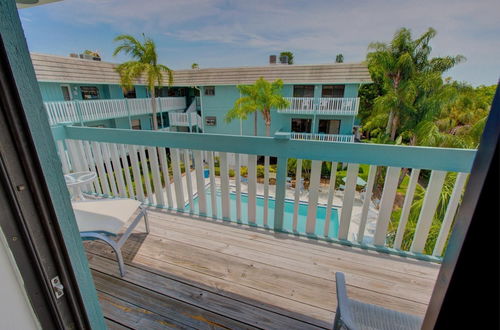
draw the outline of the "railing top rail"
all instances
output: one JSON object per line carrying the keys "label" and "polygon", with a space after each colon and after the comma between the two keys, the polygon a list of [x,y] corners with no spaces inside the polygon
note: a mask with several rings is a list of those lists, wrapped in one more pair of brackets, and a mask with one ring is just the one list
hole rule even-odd
{"label": "railing top rail", "polygon": [[175,132],[147,131],[139,131],[123,129],[94,128],[70,126],[65,126],[62,133],[59,127],[54,134],[55,138],[62,138],[124,144],[203,150],[274,156],[284,158],[296,158],[316,160],[325,160],[352,163],[447,171],[456,172],[470,172],[476,152],[476,150],[468,149],[459,149],[403,146],[360,143],[347,143],[335,142],[325,143],[321,141],[299,140],[289,139],[290,135],[284,134],[274,137],[262,137],[240,136],[213,134],[195,134]]}

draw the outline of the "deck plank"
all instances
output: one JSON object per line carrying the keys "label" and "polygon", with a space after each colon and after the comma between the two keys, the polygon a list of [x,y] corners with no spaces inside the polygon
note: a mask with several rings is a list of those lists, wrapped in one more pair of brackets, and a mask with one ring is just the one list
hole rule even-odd
{"label": "deck plank", "polygon": [[[140,225],[122,249],[127,268],[127,274],[123,279],[119,278],[114,255],[110,249],[97,241],[85,243],[100,297],[118,299],[123,306],[129,304],[151,312],[153,316],[142,317],[142,324],[117,322],[124,326],[133,328],[158,326],[157,318],[167,318],[172,325],[197,328],[203,324],[194,324],[173,318],[169,313],[185,305],[200,313],[216,319],[215,324],[230,328],[285,328],[298,329],[331,327],[336,306],[334,273],[338,271],[344,272],[346,276],[348,295],[355,299],[400,311],[423,316],[428,304],[439,268],[437,264],[410,259],[282,234],[251,227],[185,216],[177,213],[158,212],[151,210],[149,214],[151,231],[149,235],[142,233]],[[107,301],[108,317],[118,310]],[[141,298],[138,292],[146,296]]]}
{"label": "deck plank", "polygon": [[369,287],[373,290],[382,293],[406,298],[427,304],[434,281],[411,276],[402,276],[382,270],[336,258],[317,257],[305,256],[288,249],[281,250],[275,247],[271,249],[259,243],[244,241],[237,238],[225,236],[213,231],[201,231],[186,224],[182,226],[178,225],[174,227],[162,222],[153,220],[151,234],[174,241],[191,245],[201,248],[212,250],[225,254],[263,263],[292,271],[325,279],[333,279],[336,271],[342,271],[350,275],[350,285],[360,287]]}
{"label": "deck plank", "polygon": [[[291,317],[324,328],[330,327],[334,316],[333,312],[289,299],[281,297],[253,288],[234,283],[215,277],[197,272],[177,265],[159,261],[149,257],[138,254],[134,257],[133,261],[129,260],[128,253],[124,255],[127,266],[139,267],[152,273],[174,279],[180,282],[196,286],[206,291],[215,293],[246,304],[273,312]],[[101,256],[105,256],[114,260],[114,255],[104,247],[97,244],[89,245],[87,249],[91,253],[97,253]],[[117,265],[111,262],[109,272],[117,276],[118,272]],[[91,255],[89,257],[92,268],[96,263],[95,258]]]}
{"label": "deck plank", "polygon": [[124,326],[121,324],[116,322],[111,319],[105,318],[105,322],[108,329],[111,330],[127,330],[132,328]]}
{"label": "deck plank", "polygon": [[98,294],[99,300],[108,324],[108,328],[121,329],[137,329],[141,328],[146,329],[193,329],[158,314],[137,306],[108,294],[99,291]]}
{"label": "deck plank", "polygon": [[[116,296],[122,300],[127,301],[138,307],[161,316],[164,327],[173,327],[203,329],[223,328],[240,329],[248,329],[252,327],[231,319],[179,301],[175,299],[137,285],[132,284],[119,278],[114,277],[98,271],[92,271],[97,291]],[[142,328],[139,323],[136,329]],[[152,319],[144,319],[143,320],[149,321]],[[116,316],[121,318],[122,314]],[[151,324],[151,322],[144,322]]]}
{"label": "deck plank", "polygon": [[252,227],[225,221],[220,221],[198,217],[190,218],[181,213],[174,213],[158,212],[152,211],[151,218],[160,221],[178,224],[188,224],[194,228],[203,228],[207,230],[213,231],[213,224],[223,226],[219,231],[230,237],[237,237],[272,246],[280,246],[297,251],[302,251],[309,256],[321,256],[345,258],[351,262],[375,267],[406,275],[412,275],[430,279],[434,281],[439,270],[439,265],[434,263],[396,256],[374,251],[340,245],[335,243],[329,243],[324,241],[306,238],[283,233],[276,233],[272,231],[261,228]]}

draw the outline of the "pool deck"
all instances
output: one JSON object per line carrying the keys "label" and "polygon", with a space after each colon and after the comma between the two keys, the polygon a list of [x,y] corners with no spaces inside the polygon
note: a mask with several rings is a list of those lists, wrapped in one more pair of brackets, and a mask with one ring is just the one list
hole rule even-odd
{"label": "pool deck", "polygon": [[336,307],[334,274],[338,271],[345,272],[349,295],[353,298],[408,313],[424,316],[439,269],[437,264],[378,253],[285,234],[278,234],[258,228],[151,209],[149,215],[151,232],[147,236],[141,223],[126,243],[123,250],[127,273],[123,279],[119,277],[117,264],[110,248],[98,241],[84,242],[101,304],[109,327],[113,329],[155,329],[159,328],[234,329],[246,328],[295,329],[331,328]]}
{"label": "pool deck", "polygon": [[[348,238],[354,241],[357,239],[359,224],[359,220],[361,216],[363,201],[360,197],[360,193],[356,192],[351,216],[352,220],[350,224]],[[376,225],[378,215],[378,211],[372,201],[367,214],[367,222],[364,237],[367,243],[371,243],[371,238],[373,237]],[[327,205],[328,193],[329,187],[321,183],[318,195],[318,203]],[[332,205],[338,209],[340,215],[341,206],[343,203],[343,191],[336,189],[333,200]],[[182,181],[185,202],[187,202],[188,198],[187,179],[183,172]],[[294,201],[295,188],[290,188],[286,187],[285,198]],[[192,188],[193,194],[197,194],[196,178],[194,170],[191,170],[191,176]],[[305,189],[300,195],[300,201],[306,203],[308,202],[309,196],[309,192]],[[257,195],[264,196],[264,184],[260,183],[257,183]],[[276,186],[274,185],[269,185],[269,196],[274,199]],[[229,183],[231,187],[230,191],[235,191],[235,187],[236,183],[234,178],[230,178]],[[247,184],[242,182],[241,187],[242,193],[248,193],[248,188]],[[220,190],[220,178],[216,176],[215,181],[218,190]],[[210,183],[208,177],[205,181],[206,186]],[[176,206],[175,197],[173,201],[175,208]],[[166,192],[163,193],[166,199]]]}

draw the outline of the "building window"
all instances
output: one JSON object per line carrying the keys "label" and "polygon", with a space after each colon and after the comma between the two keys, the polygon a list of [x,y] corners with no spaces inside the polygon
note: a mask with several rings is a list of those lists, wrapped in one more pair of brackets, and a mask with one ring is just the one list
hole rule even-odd
{"label": "building window", "polygon": [[155,87],[155,96],[158,97],[163,97],[172,96],[170,95],[169,94],[169,88],[167,87]]}
{"label": "building window", "polygon": [[340,128],[340,120],[319,120],[319,122],[318,133],[331,134],[339,134]]}
{"label": "building window", "polygon": [[213,86],[208,86],[204,88],[205,92],[205,95],[208,96],[214,96],[215,94],[215,87]]}
{"label": "building window", "polygon": [[205,125],[208,126],[216,126],[216,117],[214,116],[206,116],[205,119]]}
{"label": "building window", "polygon": [[80,86],[81,93],[82,97],[82,99],[86,100],[89,99],[99,99],[99,91],[97,87],[95,86]]}
{"label": "building window", "polygon": [[305,133],[310,133],[311,131],[311,124],[312,120],[311,119],[293,118],[291,120],[291,130],[292,132]]}
{"label": "building window", "polygon": [[133,87],[129,90],[124,90],[124,97],[127,98],[136,98],[136,92],[135,87]]}
{"label": "building window", "polygon": [[294,85],[293,96],[294,97],[314,97],[314,90],[315,86],[313,85]]}
{"label": "building window", "polygon": [[131,121],[131,125],[133,130],[141,130],[141,123],[139,119],[134,119],[132,120]]}
{"label": "building window", "polygon": [[345,85],[324,85],[322,88],[322,97],[329,98],[343,98],[344,96]]}

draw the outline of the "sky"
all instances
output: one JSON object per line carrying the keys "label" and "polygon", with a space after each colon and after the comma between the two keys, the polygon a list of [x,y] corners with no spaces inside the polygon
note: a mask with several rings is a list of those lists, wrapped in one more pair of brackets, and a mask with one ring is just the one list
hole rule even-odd
{"label": "sky", "polygon": [[438,33],[431,43],[433,56],[464,55],[468,60],[444,74],[458,81],[465,81],[475,86],[496,84],[500,77],[500,0],[473,1],[469,0],[359,0],[355,1],[341,0],[253,0],[249,1],[209,0],[65,0],[58,2],[19,11],[30,51],[34,52],[67,56],[71,53],[79,53],[86,49],[99,51],[104,61],[121,62],[128,59],[123,56],[112,57],[112,53],[117,44],[112,41],[117,35],[126,33],[139,37],[144,33],[156,42],[161,63],[175,70],[190,68],[192,63],[198,63],[201,68],[267,65],[270,55],[285,51],[293,51],[296,64],[318,64],[334,62],[336,54],[343,53],[345,62],[357,62],[365,60],[369,44],[376,41],[389,42],[396,30],[402,27],[410,28],[415,38],[432,26]]}

